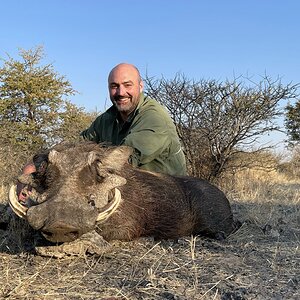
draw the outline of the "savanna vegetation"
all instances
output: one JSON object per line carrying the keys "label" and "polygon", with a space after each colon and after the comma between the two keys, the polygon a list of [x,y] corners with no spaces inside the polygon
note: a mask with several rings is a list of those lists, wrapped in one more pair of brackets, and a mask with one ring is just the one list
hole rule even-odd
{"label": "savanna vegetation", "polygon": [[[37,47],[30,50],[20,50],[20,60],[7,57],[0,68],[0,279],[0,299],[181,299],[299,299],[300,267],[299,255],[300,221],[300,159],[299,134],[300,130],[298,84],[284,84],[279,80],[264,76],[258,83],[242,77],[222,82],[214,80],[192,80],[180,72],[172,79],[149,77],[144,78],[147,93],[167,107],[176,125],[187,158],[190,175],[205,178],[218,185],[228,196],[236,219],[240,221],[240,227],[223,242],[199,237],[185,237],[176,241],[158,241],[148,238],[126,243],[116,242],[100,256],[86,254],[82,257],[63,256],[59,258],[41,256],[26,250],[26,223],[8,213],[6,196],[9,184],[15,181],[27,159],[40,148],[46,148],[63,140],[77,140],[82,129],[86,128],[95,117],[96,112],[87,112],[70,101],[76,92],[69,81],[55,71],[53,64],[43,64],[45,57],[43,48]],[[277,118],[284,116],[290,150],[289,154],[276,154],[270,146],[258,146],[257,139],[263,135],[279,129]]]}
{"label": "savanna vegetation", "polygon": [[78,107],[69,100],[69,97],[76,93],[71,84],[65,77],[58,74],[54,69],[53,64],[42,64],[42,60],[45,56],[42,46],[37,48],[26,51],[21,49],[19,54],[21,58],[19,61],[10,57],[4,61],[3,65],[0,69],[0,123],[1,127],[0,138],[0,176],[2,184],[7,184],[13,177],[10,175],[16,175],[30,156],[38,150],[49,147],[63,140],[75,140],[79,139],[79,133],[91,123],[95,116],[95,113],[86,113],[83,108]]}

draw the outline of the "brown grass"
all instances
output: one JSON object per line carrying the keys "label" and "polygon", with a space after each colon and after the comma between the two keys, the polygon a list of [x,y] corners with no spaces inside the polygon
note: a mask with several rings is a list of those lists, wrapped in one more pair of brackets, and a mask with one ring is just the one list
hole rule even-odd
{"label": "brown grass", "polygon": [[[119,242],[112,243],[112,248],[101,256],[86,255],[83,257],[69,256],[59,259],[51,257],[44,257],[22,251],[11,251],[20,242],[8,235],[13,233],[8,230],[0,230],[0,276],[1,280],[0,299],[154,299],[185,300],[196,299],[240,299],[300,299],[299,287],[300,277],[299,240],[300,236],[299,227],[300,182],[288,180],[277,173],[259,173],[251,169],[240,173],[223,184],[231,201],[235,216],[242,222],[241,227],[224,241],[211,240],[196,236],[182,238],[177,241],[166,240],[157,242],[151,238],[146,238],[127,243]],[[2,203],[6,202],[7,186],[2,186],[0,192]],[[13,230],[18,233],[24,224],[16,222]]]}

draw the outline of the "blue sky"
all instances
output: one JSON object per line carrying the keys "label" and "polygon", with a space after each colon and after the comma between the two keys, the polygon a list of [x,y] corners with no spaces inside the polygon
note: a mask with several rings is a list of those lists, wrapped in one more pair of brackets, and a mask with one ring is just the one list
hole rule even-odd
{"label": "blue sky", "polygon": [[103,111],[110,104],[107,89],[107,76],[112,67],[121,62],[129,62],[137,65],[143,77],[146,72],[151,76],[171,78],[178,72],[183,72],[189,79],[214,79],[223,80],[241,75],[250,76],[254,78],[267,74],[274,78],[281,77],[284,83],[292,82],[296,83],[300,82],[300,1],[296,0],[208,0],[154,0],[150,1],[134,0],[18,0],[1,0],[0,35],[0,57],[7,58],[6,53],[17,59],[18,48],[29,49],[43,44],[46,55],[45,63],[53,63],[55,71],[66,77],[80,94],[69,99],[74,103],[89,110]]}

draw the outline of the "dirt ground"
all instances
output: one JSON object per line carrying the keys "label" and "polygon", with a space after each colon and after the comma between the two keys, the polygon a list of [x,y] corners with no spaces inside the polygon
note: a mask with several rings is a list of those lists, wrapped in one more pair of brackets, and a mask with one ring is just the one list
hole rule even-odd
{"label": "dirt ground", "polygon": [[187,237],[174,241],[170,240],[156,241],[151,238],[145,238],[130,242],[114,242],[102,255],[66,256],[62,258],[46,257],[22,250],[18,237],[12,233],[10,222],[4,218],[5,205],[2,203],[2,219],[0,223],[0,299],[111,299],[156,299],[179,300],[204,299],[239,300],[248,299],[300,299],[300,258],[299,254],[300,236],[300,214],[299,201],[288,201],[288,199],[273,199],[272,201],[250,202],[231,201],[235,217],[242,223],[241,227],[224,241],[218,241],[200,237]]}

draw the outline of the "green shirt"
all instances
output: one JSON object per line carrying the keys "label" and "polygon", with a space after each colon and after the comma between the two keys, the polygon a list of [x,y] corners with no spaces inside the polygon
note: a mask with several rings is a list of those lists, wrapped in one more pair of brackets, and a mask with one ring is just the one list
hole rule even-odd
{"label": "green shirt", "polygon": [[115,145],[126,145],[134,148],[134,152],[130,159],[130,163],[134,166],[146,170],[175,175],[186,175],[186,165],[185,158],[176,130],[175,126],[166,109],[155,100],[148,97],[141,93],[139,102],[136,109],[130,115],[126,123],[122,121],[115,106],[111,106],[108,110],[96,118],[89,128],[81,133],[84,138],[98,143],[105,142]]}

